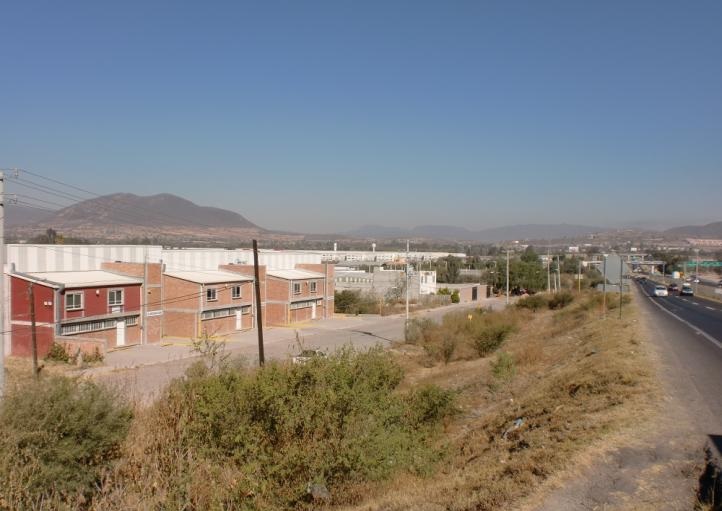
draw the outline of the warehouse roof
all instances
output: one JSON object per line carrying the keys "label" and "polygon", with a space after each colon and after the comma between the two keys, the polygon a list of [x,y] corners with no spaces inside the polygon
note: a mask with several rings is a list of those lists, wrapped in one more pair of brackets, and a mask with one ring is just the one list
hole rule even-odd
{"label": "warehouse roof", "polygon": [[75,288],[96,287],[124,285],[143,284],[141,279],[101,270],[90,270],[88,271],[70,271],[48,272],[37,272],[18,274],[14,274],[14,276],[55,288],[62,286],[69,289]]}
{"label": "warehouse roof", "polygon": [[267,271],[267,275],[270,276],[287,280],[298,280],[318,278],[325,278],[324,274],[306,270],[288,269],[283,270],[273,270]]}
{"label": "warehouse roof", "polygon": [[204,271],[171,271],[164,273],[168,276],[200,284],[215,284],[231,282],[236,282],[253,281],[253,278],[239,273],[219,270],[208,270]]}

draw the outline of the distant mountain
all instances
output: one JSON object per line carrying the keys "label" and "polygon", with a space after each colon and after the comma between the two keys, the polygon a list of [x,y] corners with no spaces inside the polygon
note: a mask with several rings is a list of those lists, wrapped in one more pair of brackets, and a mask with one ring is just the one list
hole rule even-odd
{"label": "distant mountain", "polygon": [[128,193],[116,193],[81,202],[58,211],[43,222],[62,228],[70,228],[77,225],[98,225],[102,226],[113,225],[132,225],[148,227],[174,226],[195,227],[214,227],[259,228],[239,214],[219,208],[199,206],[186,199],[167,193],[149,196],[140,196]]}
{"label": "distant mountain", "polygon": [[722,239],[722,221],[719,221],[700,226],[693,225],[677,227],[664,231],[664,234],[672,236],[695,238],[701,238]]}
{"label": "distant mountain", "polygon": [[[112,241],[145,238],[170,243],[200,243],[204,241],[215,244],[234,243],[248,240],[266,231],[237,213],[219,208],[199,206],[190,201],[171,194],[161,194],[149,196],[140,196],[128,193],[117,193],[83,201],[42,217],[26,215],[20,217],[9,230],[17,239],[29,239],[51,228],[64,235],[82,238],[92,241]],[[290,236],[268,234],[271,237],[284,239]]]}
{"label": "distant mountain", "polygon": [[46,220],[51,217],[53,213],[10,203],[5,208],[5,226],[9,228],[22,225],[26,225]]}
{"label": "distant mountain", "polygon": [[377,226],[373,225],[361,227],[346,233],[351,236],[365,238],[422,238],[440,240],[471,241],[492,242],[516,240],[533,240],[556,239],[576,237],[607,230],[597,227],[568,224],[525,224],[493,228],[475,231],[455,226],[435,225],[418,226],[411,229]]}

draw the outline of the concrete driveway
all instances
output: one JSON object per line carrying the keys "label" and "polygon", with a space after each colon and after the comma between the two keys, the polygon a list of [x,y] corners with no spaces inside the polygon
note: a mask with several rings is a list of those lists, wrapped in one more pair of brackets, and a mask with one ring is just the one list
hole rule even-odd
{"label": "concrete driveway", "polygon": [[[392,342],[403,339],[405,315],[381,316],[376,315],[338,316],[333,318],[284,327],[272,327],[264,329],[264,353],[267,360],[281,360],[289,358],[300,351],[297,336],[304,348],[312,348],[332,352],[342,346],[351,345],[361,350],[376,345],[389,346]],[[174,378],[181,376],[190,365],[200,357],[192,348],[192,343],[187,339],[165,339],[160,343],[126,348],[107,353],[104,366],[86,371],[86,375],[115,386],[124,394],[134,399],[146,402],[155,396]],[[253,330],[234,334],[218,339],[224,342],[225,352],[245,358],[250,364],[258,364],[257,332]],[[447,312],[481,307],[504,308],[504,298],[492,298],[469,304],[458,304],[412,313],[412,318],[428,317],[438,322]]]}

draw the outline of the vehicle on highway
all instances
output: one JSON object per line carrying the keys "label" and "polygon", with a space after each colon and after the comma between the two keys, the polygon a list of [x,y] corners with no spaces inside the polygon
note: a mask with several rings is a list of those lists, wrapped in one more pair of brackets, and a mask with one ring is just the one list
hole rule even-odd
{"label": "vehicle on highway", "polygon": [[681,297],[682,296],[694,296],[694,292],[692,287],[688,285],[683,285],[679,293]]}
{"label": "vehicle on highway", "polygon": [[717,285],[718,287],[722,287],[722,280],[720,280]]}
{"label": "vehicle on highway", "polygon": [[667,289],[670,294],[679,293],[680,289],[678,285],[675,283],[673,283],[669,285]]}
{"label": "vehicle on highway", "polygon": [[662,285],[656,285],[654,288],[653,292],[653,296],[660,297],[667,297],[668,295],[668,291],[666,286]]}

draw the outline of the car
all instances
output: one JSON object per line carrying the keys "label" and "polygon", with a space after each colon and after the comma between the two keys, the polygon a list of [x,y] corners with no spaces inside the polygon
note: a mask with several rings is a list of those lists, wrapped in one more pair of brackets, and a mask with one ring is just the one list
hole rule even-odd
{"label": "car", "polygon": [[653,292],[653,296],[660,297],[666,297],[669,295],[668,292],[667,287],[663,285],[656,285],[654,288]]}
{"label": "car", "polygon": [[670,284],[667,289],[670,294],[678,293],[680,290],[679,286],[675,283],[671,284]]}
{"label": "car", "polygon": [[717,285],[719,286],[717,287],[722,287],[722,280],[720,280]]}
{"label": "car", "polygon": [[688,285],[683,285],[679,293],[682,296],[694,296],[694,292],[692,287]]}

